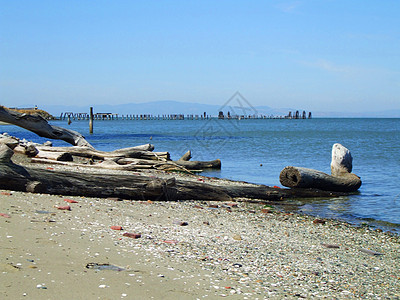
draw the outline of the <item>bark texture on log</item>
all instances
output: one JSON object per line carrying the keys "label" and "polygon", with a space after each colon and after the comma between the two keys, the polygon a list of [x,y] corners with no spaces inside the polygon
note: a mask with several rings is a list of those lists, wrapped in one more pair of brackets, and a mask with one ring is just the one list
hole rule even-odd
{"label": "bark texture on log", "polygon": [[33,132],[42,137],[54,139],[63,140],[73,145],[79,146],[83,146],[93,148],[89,142],[87,142],[83,135],[75,131],[51,125],[43,118],[39,115],[29,115],[6,109],[2,106],[0,106],[0,121],[1,121],[18,126]]}

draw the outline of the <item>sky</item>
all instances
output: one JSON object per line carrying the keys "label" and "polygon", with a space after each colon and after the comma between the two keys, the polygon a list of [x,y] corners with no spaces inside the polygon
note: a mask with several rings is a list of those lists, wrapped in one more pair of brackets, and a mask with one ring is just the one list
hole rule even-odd
{"label": "sky", "polygon": [[222,104],[238,91],[254,106],[264,105],[276,108],[291,107],[312,111],[365,112],[400,109],[400,0],[371,1],[367,0],[255,1],[189,1],[102,1],[68,0],[14,1],[0,0],[0,104],[7,106],[37,105],[41,107],[51,104],[83,105],[137,103],[164,100],[210,104]]}

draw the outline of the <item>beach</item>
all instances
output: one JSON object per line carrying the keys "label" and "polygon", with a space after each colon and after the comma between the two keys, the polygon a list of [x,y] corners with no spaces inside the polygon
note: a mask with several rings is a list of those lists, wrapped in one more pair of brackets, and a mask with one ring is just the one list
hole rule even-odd
{"label": "beach", "polygon": [[400,247],[399,236],[366,227],[357,227],[335,220],[328,220],[280,211],[273,207],[240,201],[226,203],[207,201],[166,202],[74,197],[16,192],[2,190],[0,197],[0,247],[1,251],[0,276],[0,298],[7,299],[213,299],[224,297],[235,299],[252,299],[311,298],[344,299],[352,298],[375,299],[385,298],[396,299],[400,297]]}

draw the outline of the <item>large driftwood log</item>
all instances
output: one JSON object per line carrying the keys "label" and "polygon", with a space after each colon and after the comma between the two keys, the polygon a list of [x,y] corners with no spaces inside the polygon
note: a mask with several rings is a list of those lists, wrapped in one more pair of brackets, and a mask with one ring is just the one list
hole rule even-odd
{"label": "large driftwood log", "polygon": [[283,169],[280,174],[280,181],[283,186],[294,188],[314,188],[328,191],[351,192],[357,191],[360,187],[362,183],[360,177],[352,173],[351,174],[352,166],[352,158],[349,150],[340,144],[334,144],[332,150],[332,157],[331,166],[332,176],[323,172],[307,168],[288,166]]}
{"label": "large driftwood log", "polygon": [[250,185],[226,184],[226,182],[212,184],[190,180],[178,179],[172,177],[167,179],[157,178],[153,176],[110,174],[86,171],[87,172],[49,170],[41,168],[23,167],[15,164],[10,160],[14,152],[5,145],[0,145],[0,189],[6,189],[41,193],[101,197],[119,197],[125,199],[143,200],[147,199],[156,200],[206,200],[229,201],[233,198],[247,198],[265,200],[280,200],[288,198],[307,197],[333,197],[341,195],[317,190],[285,189],[274,188],[262,185]]}
{"label": "large driftwood log", "polygon": [[89,142],[87,142],[83,135],[75,131],[51,125],[43,118],[39,115],[30,115],[21,113],[7,109],[0,105],[0,121],[1,121],[18,126],[33,132],[42,137],[54,139],[63,140],[73,145],[78,146],[83,146],[93,148]]}

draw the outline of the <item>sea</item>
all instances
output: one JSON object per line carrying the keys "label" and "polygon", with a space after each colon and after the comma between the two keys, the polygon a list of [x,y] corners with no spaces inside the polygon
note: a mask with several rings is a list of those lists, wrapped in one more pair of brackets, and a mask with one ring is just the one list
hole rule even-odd
{"label": "sea", "polygon": [[[344,197],[330,198],[296,199],[284,204],[278,205],[279,209],[307,214],[322,218],[330,218],[348,222],[357,226],[367,226],[400,234],[400,119],[381,118],[324,118],[302,119],[246,119],[222,120],[215,118],[201,120],[94,120],[94,134],[89,134],[89,120],[73,120],[69,126],[66,120],[49,121],[51,124],[80,132],[98,150],[111,151],[116,149],[150,143],[155,145],[155,151],[169,151],[173,160],[179,159],[186,151],[191,150],[193,160],[213,160],[219,158],[222,162],[222,169],[206,171],[201,175],[224,178],[281,187],[279,176],[281,170],[287,166],[295,166],[315,169],[330,174],[331,151],[334,144],[339,143],[349,149],[353,158],[353,172],[362,178],[362,185],[358,193]],[[26,130],[12,125],[1,125],[0,131],[8,133],[19,138],[41,143],[48,140]],[[53,146],[68,146],[66,142],[53,140]]]}

